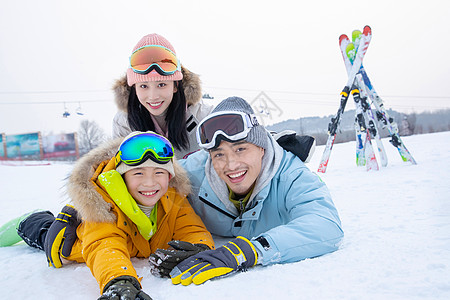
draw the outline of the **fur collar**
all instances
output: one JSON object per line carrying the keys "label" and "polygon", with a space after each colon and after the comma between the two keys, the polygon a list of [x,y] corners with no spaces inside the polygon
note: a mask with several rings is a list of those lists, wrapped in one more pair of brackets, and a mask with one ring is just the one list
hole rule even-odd
{"label": "fur collar", "polygon": [[[193,105],[199,102],[202,97],[200,76],[190,71],[182,65],[182,71],[183,77],[182,81],[187,103],[188,106]],[[114,82],[113,89],[115,96],[115,101],[118,109],[127,113],[127,107],[130,90],[130,88],[127,83],[126,74]]]}

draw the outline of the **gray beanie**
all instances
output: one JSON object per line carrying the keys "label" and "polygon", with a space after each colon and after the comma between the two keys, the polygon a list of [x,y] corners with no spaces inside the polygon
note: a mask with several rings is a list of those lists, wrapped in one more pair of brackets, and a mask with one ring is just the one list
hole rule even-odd
{"label": "gray beanie", "polygon": [[[254,114],[254,110],[252,108],[249,103],[248,103],[243,99],[239,97],[229,97],[222,101],[213,109],[212,113],[216,112],[225,111],[236,111],[243,112],[247,114]],[[248,134],[244,140],[250,143],[265,149],[267,148],[268,140],[267,132],[263,126],[260,124],[251,129]]]}

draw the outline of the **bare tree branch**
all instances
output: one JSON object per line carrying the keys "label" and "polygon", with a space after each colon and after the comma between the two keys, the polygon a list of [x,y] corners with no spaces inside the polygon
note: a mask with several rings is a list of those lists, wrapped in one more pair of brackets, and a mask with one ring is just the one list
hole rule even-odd
{"label": "bare tree branch", "polygon": [[78,132],[78,136],[80,152],[82,154],[86,153],[95,148],[103,142],[107,138],[104,132],[95,121],[83,120],[80,125]]}

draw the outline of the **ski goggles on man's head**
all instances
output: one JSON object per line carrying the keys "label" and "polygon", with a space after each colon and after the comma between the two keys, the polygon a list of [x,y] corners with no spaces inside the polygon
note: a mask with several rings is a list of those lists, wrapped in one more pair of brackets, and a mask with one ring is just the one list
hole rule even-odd
{"label": "ski goggles on man's head", "polygon": [[259,124],[255,115],[236,111],[219,111],[208,116],[199,123],[197,130],[197,139],[199,146],[208,150],[217,147],[220,143],[221,139],[224,139],[228,141],[233,142],[245,139],[252,128],[259,125]]}
{"label": "ski goggles on man's head", "polygon": [[177,70],[181,70],[181,66],[175,54],[169,49],[165,47],[157,45],[147,45],[137,49],[131,54],[130,59],[130,66],[135,73],[142,74],[147,74],[154,70],[155,70],[161,75],[167,76],[174,74]]}
{"label": "ski goggles on man's head", "polygon": [[174,151],[172,145],[166,138],[157,134],[148,132],[143,132],[132,136],[122,142],[115,157],[116,168],[122,162],[127,165],[132,166],[140,165],[148,159],[150,159],[159,164],[166,164],[174,157]]}

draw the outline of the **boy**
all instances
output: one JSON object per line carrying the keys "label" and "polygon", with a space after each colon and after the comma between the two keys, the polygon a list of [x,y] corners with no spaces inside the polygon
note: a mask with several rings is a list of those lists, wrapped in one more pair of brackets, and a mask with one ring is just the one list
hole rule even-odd
{"label": "boy", "polygon": [[200,218],[196,215],[185,196],[190,190],[189,181],[184,171],[175,160],[172,146],[167,139],[152,132],[133,132],[124,139],[117,150],[117,141],[103,145],[87,154],[77,162],[69,178],[68,193],[82,221],[76,228],[76,236],[72,236],[74,243],[69,254],[65,253],[64,244],[61,253],[56,249],[50,249],[52,239],[64,236],[69,239],[64,227],[65,222],[73,224],[77,219],[75,209],[69,206],[65,207],[56,220],[50,212],[33,213],[19,224],[18,233],[30,246],[45,250],[50,263],[57,267],[61,266],[59,254],[65,259],[72,261],[85,262],[98,282],[103,296],[99,299],[108,299],[113,296],[131,295],[140,299],[151,299],[141,288],[136,272],[129,257],[148,257],[159,248],[166,249],[169,244],[175,248],[179,245],[189,245],[193,254],[205,250],[214,248],[213,240]]}

